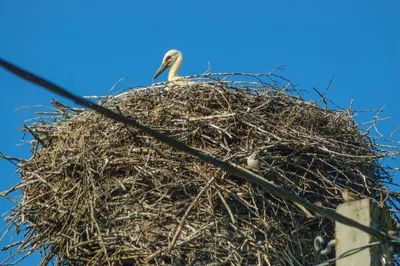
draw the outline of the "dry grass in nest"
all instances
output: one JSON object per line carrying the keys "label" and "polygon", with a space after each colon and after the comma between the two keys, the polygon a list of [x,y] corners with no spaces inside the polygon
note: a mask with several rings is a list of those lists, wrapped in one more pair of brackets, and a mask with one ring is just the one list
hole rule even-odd
{"label": "dry grass in nest", "polygon": [[[306,265],[314,262],[313,240],[318,235],[333,238],[333,222],[323,217],[309,215],[296,205],[276,197],[257,186],[244,182],[194,158],[161,143],[137,130],[103,117],[91,111],[71,111],[68,107],[55,104],[57,111],[63,114],[63,119],[35,123],[25,128],[35,136],[33,157],[19,166],[22,182],[15,188],[22,191],[22,201],[7,219],[19,227],[26,224],[24,241],[18,244],[22,251],[43,249],[43,266],[52,260],[58,265],[132,265],[137,264],[216,265]],[[276,184],[314,203],[334,209],[341,202],[340,189],[346,187],[375,198],[385,179],[390,178],[377,161],[383,156],[368,136],[362,134],[355,123],[351,112],[327,110],[298,96],[288,94],[275,85],[268,85],[262,82],[204,81],[190,84],[168,84],[168,91],[164,90],[164,85],[128,92],[103,100],[103,105],[216,157],[248,169],[245,159],[255,150],[261,151],[262,167],[260,174]]]}

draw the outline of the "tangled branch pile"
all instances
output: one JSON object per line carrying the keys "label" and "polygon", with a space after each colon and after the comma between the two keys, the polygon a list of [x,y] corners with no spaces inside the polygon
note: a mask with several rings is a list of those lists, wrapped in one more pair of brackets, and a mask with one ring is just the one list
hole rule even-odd
{"label": "tangled branch pile", "polygon": [[[256,185],[252,185],[159,142],[135,129],[105,118],[89,110],[82,111],[55,103],[56,111],[64,117],[55,121],[42,121],[25,128],[35,137],[33,158],[20,165],[21,183],[14,188],[22,191],[23,199],[7,219],[18,226],[26,224],[24,241],[18,244],[21,251],[43,249],[43,266],[53,260],[58,265],[131,265],[148,263],[152,264],[197,265],[305,265],[314,262],[313,239],[318,235],[333,238],[333,222],[325,218],[313,215],[291,203],[273,196]],[[204,80],[191,83],[169,83],[140,90],[133,90],[103,100],[101,104],[218,158],[247,169],[246,158],[254,151],[259,151],[262,164],[260,174],[276,184],[312,202],[327,207],[334,208],[341,202],[340,189],[346,187],[375,198],[384,180],[390,177],[378,163],[382,155],[368,136],[363,135],[354,122],[351,112],[326,110],[313,103],[287,93],[276,83]]]}

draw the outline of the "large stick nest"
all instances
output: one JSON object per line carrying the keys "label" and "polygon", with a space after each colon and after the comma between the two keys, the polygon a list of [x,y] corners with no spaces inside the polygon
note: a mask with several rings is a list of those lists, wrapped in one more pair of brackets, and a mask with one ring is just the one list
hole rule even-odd
{"label": "large stick nest", "polygon": [[[305,265],[314,262],[313,239],[318,235],[333,239],[333,222],[274,196],[257,186],[245,182],[182,152],[176,150],[135,129],[113,121],[89,110],[81,111],[55,103],[57,111],[63,114],[63,119],[35,123],[24,129],[35,136],[32,158],[20,165],[21,183],[16,187],[22,191],[22,202],[14,210],[8,219],[19,226],[26,225],[24,243],[19,243],[21,251],[43,249],[43,266],[52,260],[59,265],[128,265],[149,263],[187,265],[223,265]],[[262,164],[260,175],[280,186],[316,204],[334,209],[342,200],[339,192],[345,187],[371,197],[376,197],[384,179],[390,178],[377,162],[381,155],[372,141],[356,126],[351,111],[331,111],[287,93],[278,84],[270,85],[260,82],[206,81],[190,83],[179,83],[156,86],[141,90],[134,90],[103,100],[102,105],[151,127],[215,157],[252,171],[246,164],[246,159],[253,151],[259,151]]]}

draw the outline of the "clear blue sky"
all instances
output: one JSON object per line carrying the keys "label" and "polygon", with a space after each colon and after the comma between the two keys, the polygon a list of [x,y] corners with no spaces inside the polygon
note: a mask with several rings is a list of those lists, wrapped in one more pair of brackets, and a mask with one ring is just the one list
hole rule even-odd
{"label": "clear blue sky", "polygon": [[[380,117],[391,116],[392,120],[380,123],[379,128],[383,134],[388,134],[400,124],[400,51],[400,2],[396,0],[370,0],[302,1],[292,0],[270,1],[207,0],[197,1],[102,1],[0,0],[0,57],[31,71],[67,88],[80,95],[104,95],[116,81],[125,76],[131,76],[130,80],[123,81],[117,88],[150,84],[154,73],[158,67],[165,52],[170,49],[179,49],[184,53],[185,61],[181,71],[182,76],[206,72],[210,61],[212,72],[247,72],[258,73],[267,72],[284,63],[287,67],[282,74],[309,92],[304,97],[318,99],[312,92],[312,87],[324,90],[333,74],[335,79],[327,94],[329,98],[344,108],[354,99],[354,109],[379,109],[386,103],[385,111]],[[0,69],[0,118],[2,122],[0,134],[0,151],[8,155],[26,158],[30,156],[28,145],[20,146],[23,134],[16,130],[26,119],[34,117],[33,111],[14,111],[17,107],[49,103],[52,98],[61,99]],[[19,181],[14,166],[0,159],[1,178],[0,192]],[[40,257],[36,255],[18,265],[37,265]],[[11,205],[0,197],[0,212],[4,213]],[[0,262],[8,254],[0,251]],[[6,237],[1,246],[10,242],[11,237]],[[394,138],[400,141],[400,132]],[[165,74],[159,80],[167,79]],[[5,224],[0,220],[1,227]]]}

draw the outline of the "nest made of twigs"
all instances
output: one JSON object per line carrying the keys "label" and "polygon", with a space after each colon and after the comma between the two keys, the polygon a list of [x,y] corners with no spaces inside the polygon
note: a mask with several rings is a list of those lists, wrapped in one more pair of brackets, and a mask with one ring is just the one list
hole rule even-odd
{"label": "nest made of twigs", "polygon": [[[23,200],[8,219],[19,225],[27,224],[26,230],[25,249],[43,249],[43,266],[52,260],[59,265],[132,265],[136,264],[219,265],[307,265],[314,261],[313,239],[318,235],[333,237],[333,222],[325,218],[310,214],[293,204],[274,196],[257,186],[243,181],[182,152],[178,151],[131,127],[115,122],[92,111],[66,107],[60,104],[55,107],[65,118],[54,121],[43,121],[29,125],[29,131],[35,136],[33,156],[19,167]],[[208,80],[190,83],[181,82],[128,91],[115,97],[106,98],[100,104],[216,157],[247,169],[246,158],[254,151],[259,151],[262,164],[260,175],[280,186],[314,203],[334,209],[341,201],[340,191],[344,186],[374,198],[386,176],[377,162],[379,158],[374,145],[355,124],[351,112],[329,110],[285,92],[278,85],[259,82],[236,82]]]}

